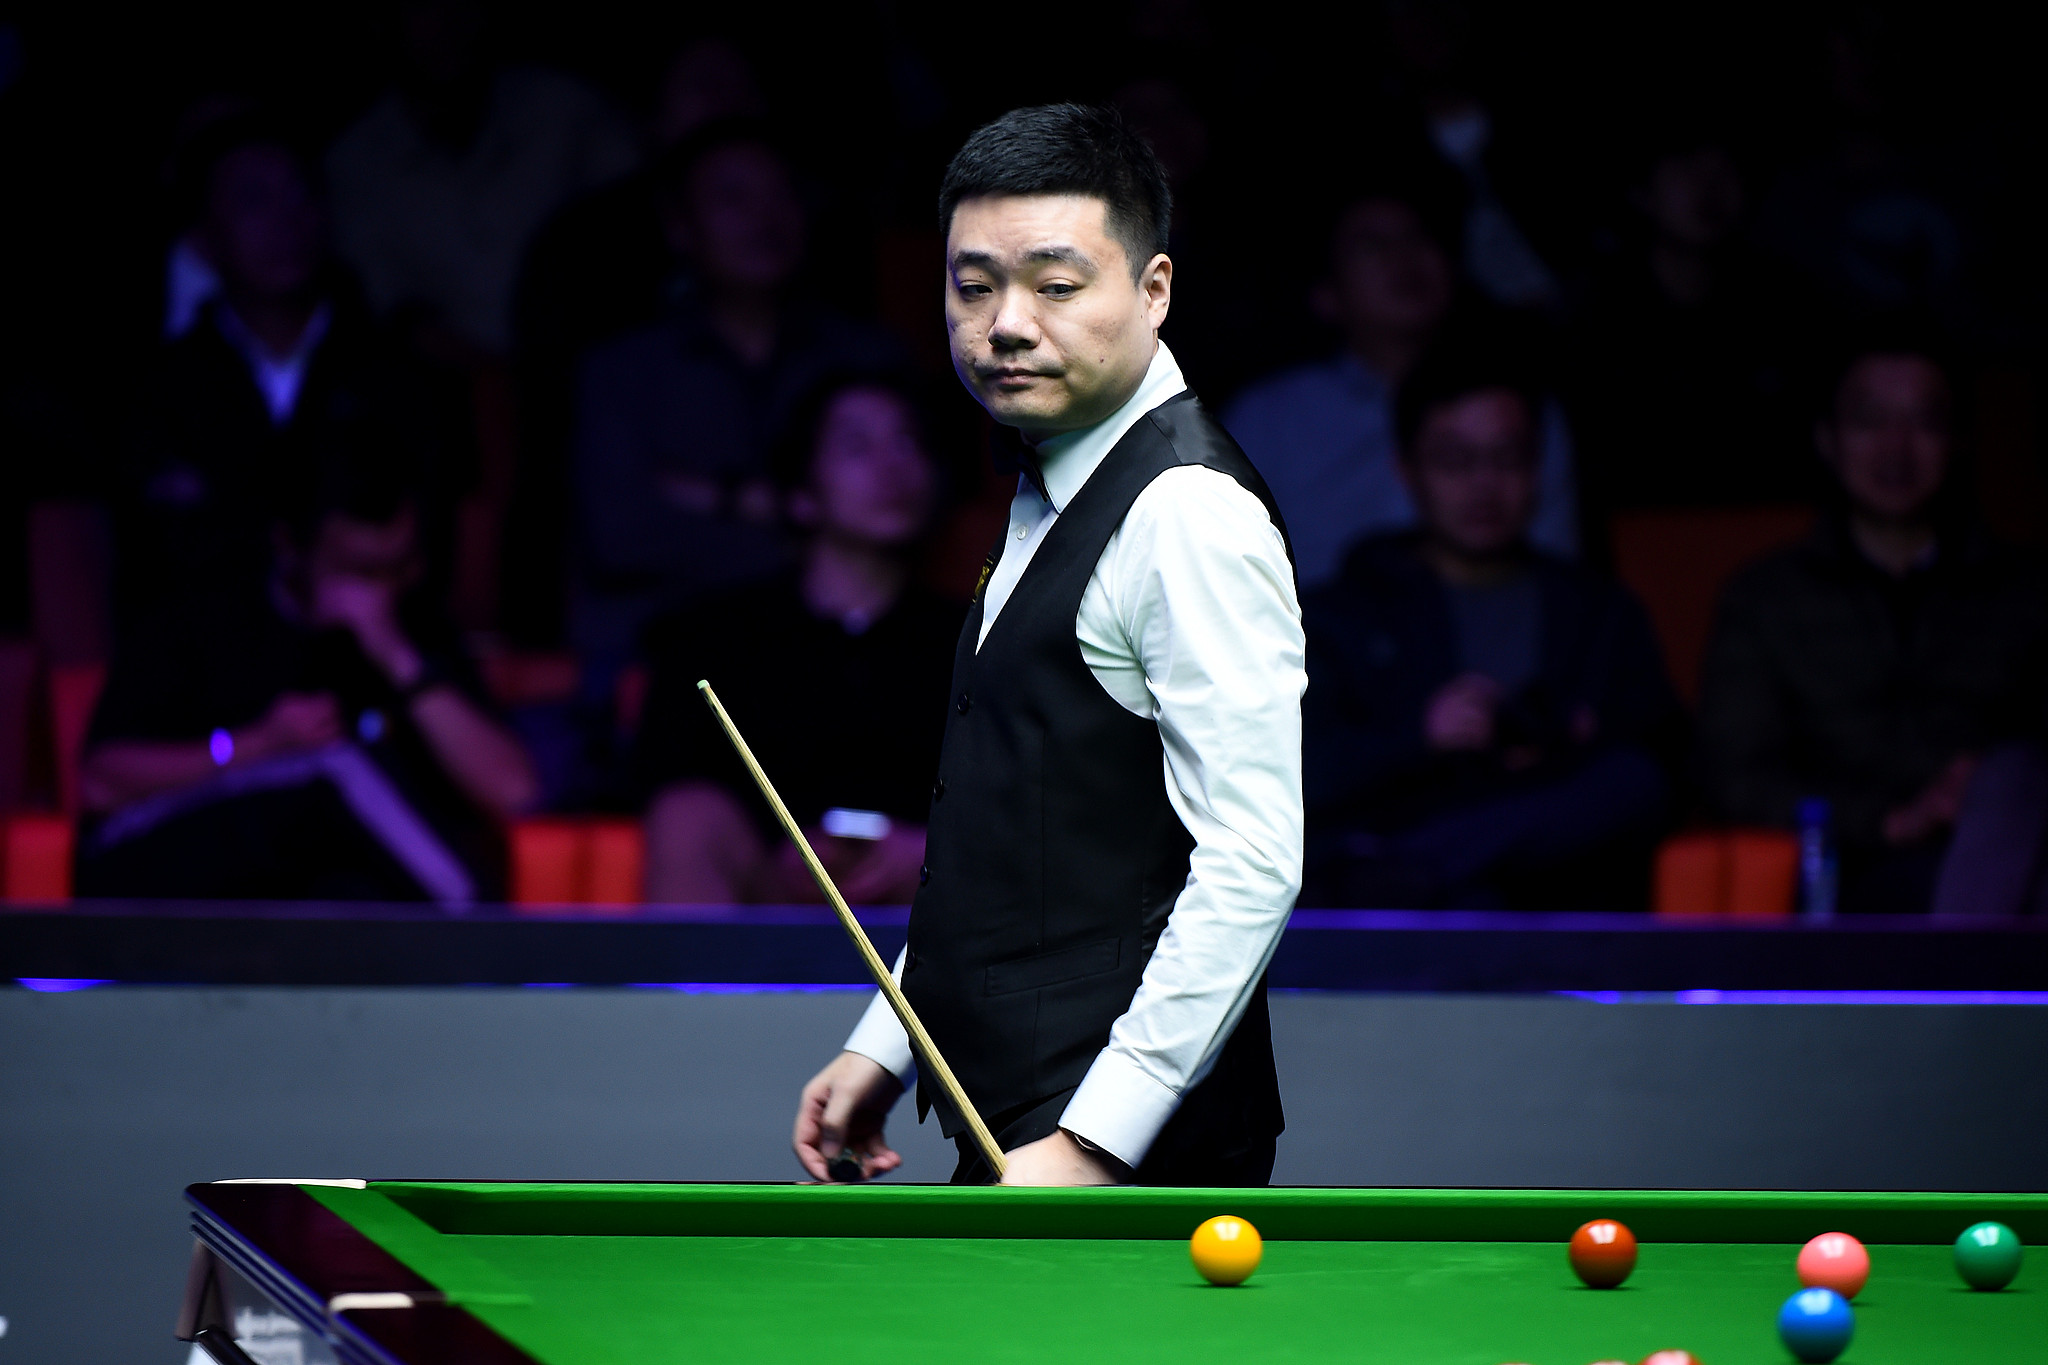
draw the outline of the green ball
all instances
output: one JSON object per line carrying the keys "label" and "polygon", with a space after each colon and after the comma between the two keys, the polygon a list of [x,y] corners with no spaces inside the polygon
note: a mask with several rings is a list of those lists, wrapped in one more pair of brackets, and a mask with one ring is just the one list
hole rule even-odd
{"label": "green ball", "polygon": [[1972,1288],[1980,1290],[2001,1290],[2011,1283],[2020,1268],[2022,1253],[2021,1242],[2010,1228],[1998,1222],[1985,1221],[1975,1224],[1960,1235],[1953,1246],[1957,1271]]}

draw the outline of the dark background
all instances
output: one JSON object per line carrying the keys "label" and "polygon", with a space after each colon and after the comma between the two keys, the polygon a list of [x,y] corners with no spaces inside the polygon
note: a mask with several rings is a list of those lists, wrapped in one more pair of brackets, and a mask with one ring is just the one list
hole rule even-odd
{"label": "dark background", "polygon": [[[501,50],[579,73],[634,113],[649,108],[662,67],[685,40],[726,35],[744,50],[809,169],[820,212],[842,242],[894,231],[929,232],[938,170],[967,129],[1015,104],[1062,98],[1104,99],[1140,77],[1171,79],[1207,121],[1211,154],[1187,197],[1230,248],[1223,268],[1184,287],[1259,293],[1283,316],[1318,247],[1301,239],[1317,192],[1399,136],[1418,39],[1403,34],[1412,14],[1464,36],[1471,79],[1546,181],[1542,212],[1566,272],[1585,267],[1625,231],[1624,185],[1643,138],[1678,123],[1704,126],[1735,144],[1756,199],[1788,170],[1822,153],[1847,124],[1873,125],[1959,218],[1968,238],[1971,295],[1961,324],[1974,351],[2012,355],[2038,345],[2041,107],[2037,49],[2021,10],[1993,4],[1686,5],[1621,16],[1604,6],[1508,5],[1331,7],[1287,2],[1242,6],[1149,0],[1067,11],[898,4],[649,7],[599,1],[572,5],[505,2],[494,7]],[[164,168],[181,116],[201,95],[232,90],[290,108],[318,135],[335,133],[390,81],[389,6],[308,2],[300,5],[6,6],[0,122],[0,309],[12,364],[150,335],[160,294]],[[893,300],[875,300],[871,252],[841,253],[821,234],[833,290],[894,317]],[[1323,337],[1268,335],[1246,339],[1268,365],[1321,349]]]}

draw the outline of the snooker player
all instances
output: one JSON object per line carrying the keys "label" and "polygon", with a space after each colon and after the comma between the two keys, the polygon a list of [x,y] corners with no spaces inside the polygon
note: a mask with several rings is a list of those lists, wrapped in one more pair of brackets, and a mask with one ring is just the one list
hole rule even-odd
{"label": "snooker player", "polygon": [[[1305,685],[1300,611],[1284,528],[1261,478],[1190,391],[1159,333],[1171,302],[1170,191],[1158,158],[1113,112],[1067,104],[1017,110],[974,132],[948,168],[939,199],[946,240],[946,319],[956,373],[995,421],[1024,468],[1003,539],[984,570],[958,647],[921,880],[896,978],[1005,1153],[1010,1184],[1265,1185],[1283,1124],[1267,1014],[1264,974],[1299,888],[1303,848],[1300,701]],[[876,1175],[900,1165],[882,1123],[915,1068],[904,1030],[878,996],[839,1056],[803,1088],[793,1143],[812,1176]],[[920,1085],[919,1114],[933,1107],[962,1152],[956,1183],[986,1182],[991,1172],[936,1086]]]}

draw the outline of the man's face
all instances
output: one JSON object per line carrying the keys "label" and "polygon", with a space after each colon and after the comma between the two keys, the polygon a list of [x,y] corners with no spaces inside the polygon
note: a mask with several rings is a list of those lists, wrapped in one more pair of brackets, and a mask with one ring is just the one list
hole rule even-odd
{"label": "man's face", "polygon": [[1169,308],[1172,265],[1164,254],[1152,257],[1134,277],[1124,246],[1107,230],[1105,202],[1087,195],[984,196],[963,200],[955,209],[947,238],[948,281],[945,312],[954,366],[961,380],[996,420],[1036,439],[1087,427],[1106,418],[1136,391],[1155,353],[1157,332]]}
{"label": "man's face", "polygon": [[252,145],[229,152],[218,164],[211,178],[201,241],[211,262],[233,290],[274,299],[302,291],[311,281],[320,262],[322,226],[319,208],[296,160],[281,147]]}
{"label": "man's face", "polygon": [[1833,467],[1853,506],[1867,515],[1890,521],[1909,520],[1921,514],[1944,482],[1952,447],[1949,385],[1939,368],[1925,357],[1907,354],[1866,356],[1852,366],[1838,390],[1833,420],[1821,425],[1817,436],[1823,455]]}
{"label": "man's face", "polygon": [[1430,410],[1416,438],[1415,447],[1402,461],[1402,471],[1426,533],[1460,555],[1478,558],[1500,555],[1520,544],[1535,510],[1537,498],[1537,462],[1532,418],[1521,395],[1507,390],[1483,390]]}
{"label": "man's face", "polygon": [[923,446],[914,417],[900,398],[887,390],[851,388],[833,398],[821,421],[809,481],[792,500],[792,510],[802,520],[831,535],[882,547],[898,546],[914,538],[925,528],[934,506],[935,472]]}
{"label": "man's face", "polygon": [[1317,296],[1318,311],[1347,333],[1386,333],[1402,336],[1422,336],[1437,327],[1450,306],[1453,282],[1452,265],[1413,209],[1395,199],[1371,199],[1355,205],[1342,216],[1333,241],[1331,278]]}
{"label": "man's face", "polygon": [[411,582],[417,573],[415,516],[409,509],[387,522],[364,521],[338,513],[329,516],[322,524],[311,548],[308,565],[309,577],[316,583],[329,578],[351,578],[401,587]]}
{"label": "man's face", "polygon": [[787,283],[800,265],[804,248],[803,211],[787,170],[774,152],[764,146],[742,142],[711,152],[694,168],[678,204],[668,214],[671,243],[693,258],[705,277],[716,286],[754,291],[774,291]]}
{"label": "man's face", "polygon": [[1719,147],[1708,146],[1662,157],[1654,165],[1638,202],[1661,235],[1683,246],[1697,250],[1712,248],[1728,238],[1737,226],[1745,204],[1741,177],[1730,155]]}

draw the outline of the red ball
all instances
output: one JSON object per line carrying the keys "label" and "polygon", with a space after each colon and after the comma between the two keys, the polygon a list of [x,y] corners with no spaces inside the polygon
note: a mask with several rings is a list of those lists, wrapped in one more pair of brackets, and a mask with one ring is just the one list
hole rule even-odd
{"label": "red ball", "polygon": [[1844,1233],[1825,1233],[1810,1240],[1799,1254],[1796,1265],[1801,1286],[1832,1289],[1845,1300],[1853,1300],[1867,1282],[1870,1272],[1870,1261],[1866,1248],[1854,1237]]}
{"label": "red ball", "polygon": [[1586,1223],[1574,1233],[1569,1246],[1569,1261],[1574,1272],[1588,1287],[1605,1289],[1618,1286],[1633,1272],[1637,1259],[1637,1241],[1627,1226],[1612,1220],[1598,1219]]}

